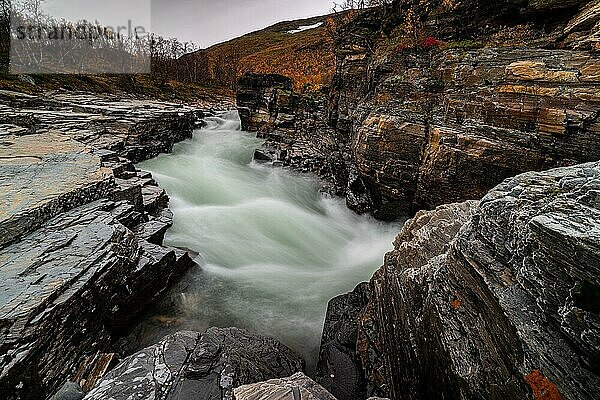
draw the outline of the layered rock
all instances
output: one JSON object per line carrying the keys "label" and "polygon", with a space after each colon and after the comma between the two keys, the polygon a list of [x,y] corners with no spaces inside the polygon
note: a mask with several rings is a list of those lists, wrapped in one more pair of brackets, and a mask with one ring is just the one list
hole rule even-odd
{"label": "layered rock", "polygon": [[[529,170],[542,170],[600,159],[599,118],[600,100],[597,95],[600,85],[599,36],[600,15],[597,1],[546,2],[509,1],[484,4],[475,1],[449,2],[424,2],[401,0],[387,7],[365,11],[343,29],[336,45],[337,68],[331,91],[318,97],[320,106],[314,111],[301,106],[305,94],[285,94],[285,117],[277,119],[280,101],[274,96],[263,102],[270,111],[270,123],[261,127],[270,134],[262,134],[280,147],[310,149],[296,153],[302,159],[319,158],[320,164],[313,172],[333,170],[338,173],[320,173],[346,196],[349,207],[360,212],[373,212],[378,218],[389,219],[412,209],[432,208],[441,204],[479,198],[504,179]],[[298,167],[303,162],[288,162],[284,153],[283,164]],[[243,92],[252,91],[243,79],[240,83]]]}
{"label": "layered rock", "polygon": [[[304,362],[289,349],[273,339],[257,335],[234,328],[223,329],[211,328],[204,333],[190,332],[181,332],[168,336],[159,343],[141,351],[125,359],[106,376],[84,399],[91,400],[143,398],[148,399],[182,399],[217,400],[249,398],[260,398],[241,394],[248,393],[248,389],[241,388],[233,390],[238,386],[254,383],[272,378],[282,378],[304,369]],[[303,390],[312,392],[313,386],[303,384]],[[331,399],[326,397],[317,398]]]}
{"label": "layered rock", "polygon": [[198,112],[194,109],[171,104],[133,100],[112,101],[87,95],[33,96],[3,91],[0,95],[0,285],[0,397],[7,399],[45,399],[71,378],[88,391],[113,363],[112,342],[126,331],[133,318],[194,262],[185,251],[162,246],[163,235],[172,223],[172,214],[167,210],[168,197],[148,173],[136,170],[130,158],[140,160],[170,149],[174,142],[191,136]]}
{"label": "layered rock", "polygon": [[332,395],[304,374],[300,372],[288,378],[278,379],[273,379],[268,381],[242,386],[234,390],[235,400],[296,400],[300,399],[307,400],[337,400]]}
{"label": "layered rock", "polygon": [[[590,163],[542,172],[527,173],[508,180],[488,193],[481,202],[458,203],[440,207],[433,211],[419,213],[406,224],[395,243],[395,250],[386,256],[385,264],[371,279],[367,305],[354,317],[359,319],[356,347],[365,375],[368,393],[398,398],[537,398],[594,399],[600,384],[600,372],[597,367],[600,350],[600,316],[598,307],[600,240],[600,204],[598,200],[600,185],[600,163]],[[321,362],[335,366],[340,363],[326,352]],[[324,338],[337,335],[334,325],[333,331],[325,332]]]}
{"label": "layered rock", "polygon": [[265,144],[255,153],[255,159],[260,162],[270,162],[277,166],[290,167],[302,172],[311,172],[324,179],[323,191],[340,195],[345,193],[348,172],[345,160],[347,152],[347,145],[345,140],[337,134],[328,121],[327,87],[295,93],[290,78],[279,75],[264,75],[247,72],[238,82],[237,104],[243,130],[257,133],[258,138],[265,139]]}

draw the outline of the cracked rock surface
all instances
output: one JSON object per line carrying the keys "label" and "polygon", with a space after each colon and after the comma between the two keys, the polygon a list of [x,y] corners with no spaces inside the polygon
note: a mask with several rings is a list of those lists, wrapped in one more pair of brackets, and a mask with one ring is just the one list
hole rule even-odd
{"label": "cracked rock surface", "polygon": [[[356,343],[345,346],[347,353],[354,344],[365,375],[367,394],[393,398],[426,399],[430,398],[549,399],[595,399],[600,382],[600,313],[598,298],[600,281],[600,163],[596,162],[546,171],[526,173],[506,181],[492,190],[479,202],[456,203],[419,213],[405,225],[395,243],[395,250],[386,255],[385,264],[370,280],[366,304],[358,313],[348,306],[345,311],[358,319]],[[333,369],[342,364],[326,350],[331,338],[343,334],[338,325],[330,325],[324,335],[321,364]],[[339,314],[335,306],[339,300],[331,304],[329,313]],[[344,385],[348,377],[337,378],[337,385]]]}
{"label": "cracked rock surface", "polygon": [[88,94],[60,93],[33,96],[9,91],[0,91],[0,399],[46,399],[70,379],[88,390],[113,363],[112,342],[127,330],[133,318],[194,263],[185,251],[162,246],[165,231],[172,225],[172,215],[168,209],[168,197],[147,172],[137,171],[133,163],[170,150],[175,142],[190,138],[200,111],[175,104],[129,99],[116,100]]}
{"label": "cracked rock surface", "polygon": [[180,399],[217,400],[234,399],[234,388],[272,378],[284,377],[303,370],[304,364],[301,358],[276,340],[235,328],[211,328],[203,333],[184,331],[166,337],[159,343],[143,350],[127,358],[111,371],[84,399],[89,400],[103,400],[107,399],[124,400],[133,398],[150,399]]}
{"label": "cracked rock surface", "polygon": [[337,400],[332,395],[307,376],[300,372],[295,374],[288,378],[274,379],[268,381],[242,386],[234,390],[235,396],[235,400]]}

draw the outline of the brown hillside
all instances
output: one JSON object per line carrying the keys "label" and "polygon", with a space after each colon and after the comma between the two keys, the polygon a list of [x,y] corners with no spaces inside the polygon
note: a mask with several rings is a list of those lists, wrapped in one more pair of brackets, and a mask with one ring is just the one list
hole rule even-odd
{"label": "brown hillside", "polygon": [[[192,57],[197,73],[197,78],[204,83],[209,85],[233,87],[241,75],[246,72],[275,73],[286,75],[292,78],[296,87],[301,89],[305,84],[320,85],[329,83],[335,70],[332,33],[335,26],[336,17],[329,15],[300,20],[282,22],[272,26],[182,57],[182,61],[189,63]],[[296,33],[288,33],[301,27],[310,26],[321,23],[319,27]]]}

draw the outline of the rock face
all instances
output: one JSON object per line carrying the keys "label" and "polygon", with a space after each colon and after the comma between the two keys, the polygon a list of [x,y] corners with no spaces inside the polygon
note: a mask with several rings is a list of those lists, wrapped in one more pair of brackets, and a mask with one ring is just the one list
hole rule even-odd
{"label": "rock face", "polygon": [[318,382],[339,400],[365,399],[367,383],[364,374],[361,361],[356,349],[359,318],[360,313],[367,303],[370,293],[367,283],[362,283],[353,292],[333,298],[329,303],[323,330],[323,334],[317,370]]}
{"label": "rock face", "polygon": [[301,94],[294,92],[291,80],[285,76],[247,73],[240,80],[238,86],[237,103],[243,130],[257,132],[257,137],[265,139],[265,144],[256,152],[255,159],[262,162],[272,162],[276,165],[291,167],[302,172],[312,172],[325,179],[326,184],[324,191],[341,195],[345,193],[348,172],[344,159],[346,151],[346,142],[328,123],[328,112],[327,89],[307,91]]}
{"label": "rock face", "polygon": [[[302,161],[290,162],[287,153],[281,158],[284,165],[301,166],[322,154],[318,168],[308,168],[332,182],[337,191],[346,195],[349,206],[359,212],[371,212],[385,220],[411,209],[432,208],[442,204],[479,198],[504,179],[529,170],[542,170],[600,159],[600,130],[598,89],[600,78],[600,15],[597,1],[503,1],[484,5],[476,1],[431,1],[426,8],[416,0],[394,1],[388,8],[365,11],[343,29],[336,45],[337,69],[331,90],[321,95],[304,93],[264,98],[261,104],[270,111],[270,124],[261,126],[269,148],[303,149],[294,153]],[[243,101],[254,88],[243,79],[240,84]],[[317,98],[319,106],[312,110],[301,105],[305,98]],[[285,104],[285,117],[278,118],[279,104]],[[239,98],[238,105],[252,110]],[[406,31],[408,25],[416,27],[414,31]],[[242,113],[242,121],[253,118],[249,117]],[[307,134],[314,127],[317,133]]]}
{"label": "rock face", "polygon": [[320,386],[302,373],[297,373],[288,378],[279,379],[275,379],[264,382],[242,386],[234,390],[235,400],[333,400],[337,399]]}
{"label": "rock face", "polygon": [[198,114],[196,110],[175,105],[131,100],[116,101],[85,95],[32,96],[6,91],[0,93],[0,395],[3,399],[43,399],[48,397],[68,380],[73,380],[88,390],[111,365],[111,343],[124,333],[132,319],[186,269],[194,264],[185,251],[161,246],[164,234],[172,224],[167,195],[147,173],[136,170],[131,163],[170,149],[174,142],[190,136]]}
{"label": "rock face", "polygon": [[[366,377],[368,394],[400,398],[477,398],[594,399],[600,386],[600,311],[598,305],[600,254],[600,163],[590,163],[544,172],[530,172],[505,181],[487,194],[481,201],[445,205],[433,211],[421,212],[406,224],[395,243],[395,250],[386,256],[385,265],[372,277],[366,306],[354,317],[359,318],[356,347]],[[321,363],[330,363],[334,369],[340,362],[325,351]],[[337,335],[335,326],[330,326],[323,339]]]}
{"label": "rock face", "polygon": [[[204,333],[190,332],[181,332],[167,337],[159,343],[129,357],[108,373],[102,382],[84,398],[88,400],[103,400],[107,399],[122,400],[133,398],[154,399],[180,399],[217,400],[234,399],[234,388],[245,384],[249,384],[276,377],[285,377],[303,369],[303,361],[289,349],[273,339],[251,334],[246,331],[233,328],[225,329],[211,328]],[[237,388],[235,398],[257,398],[255,397],[238,397]],[[324,396],[317,399],[331,399]],[[311,387],[305,389],[310,391]]]}

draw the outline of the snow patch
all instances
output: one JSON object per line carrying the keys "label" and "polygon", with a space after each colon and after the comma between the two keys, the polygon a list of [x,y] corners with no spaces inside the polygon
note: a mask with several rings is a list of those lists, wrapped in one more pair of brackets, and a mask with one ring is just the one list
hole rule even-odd
{"label": "snow patch", "polygon": [[287,31],[287,33],[292,34],[298,33],[301,32],[308,30],[317,28],[323,25],[323,22],[319,22],[317,23],[312,25],[302,26],[294,30]]}

